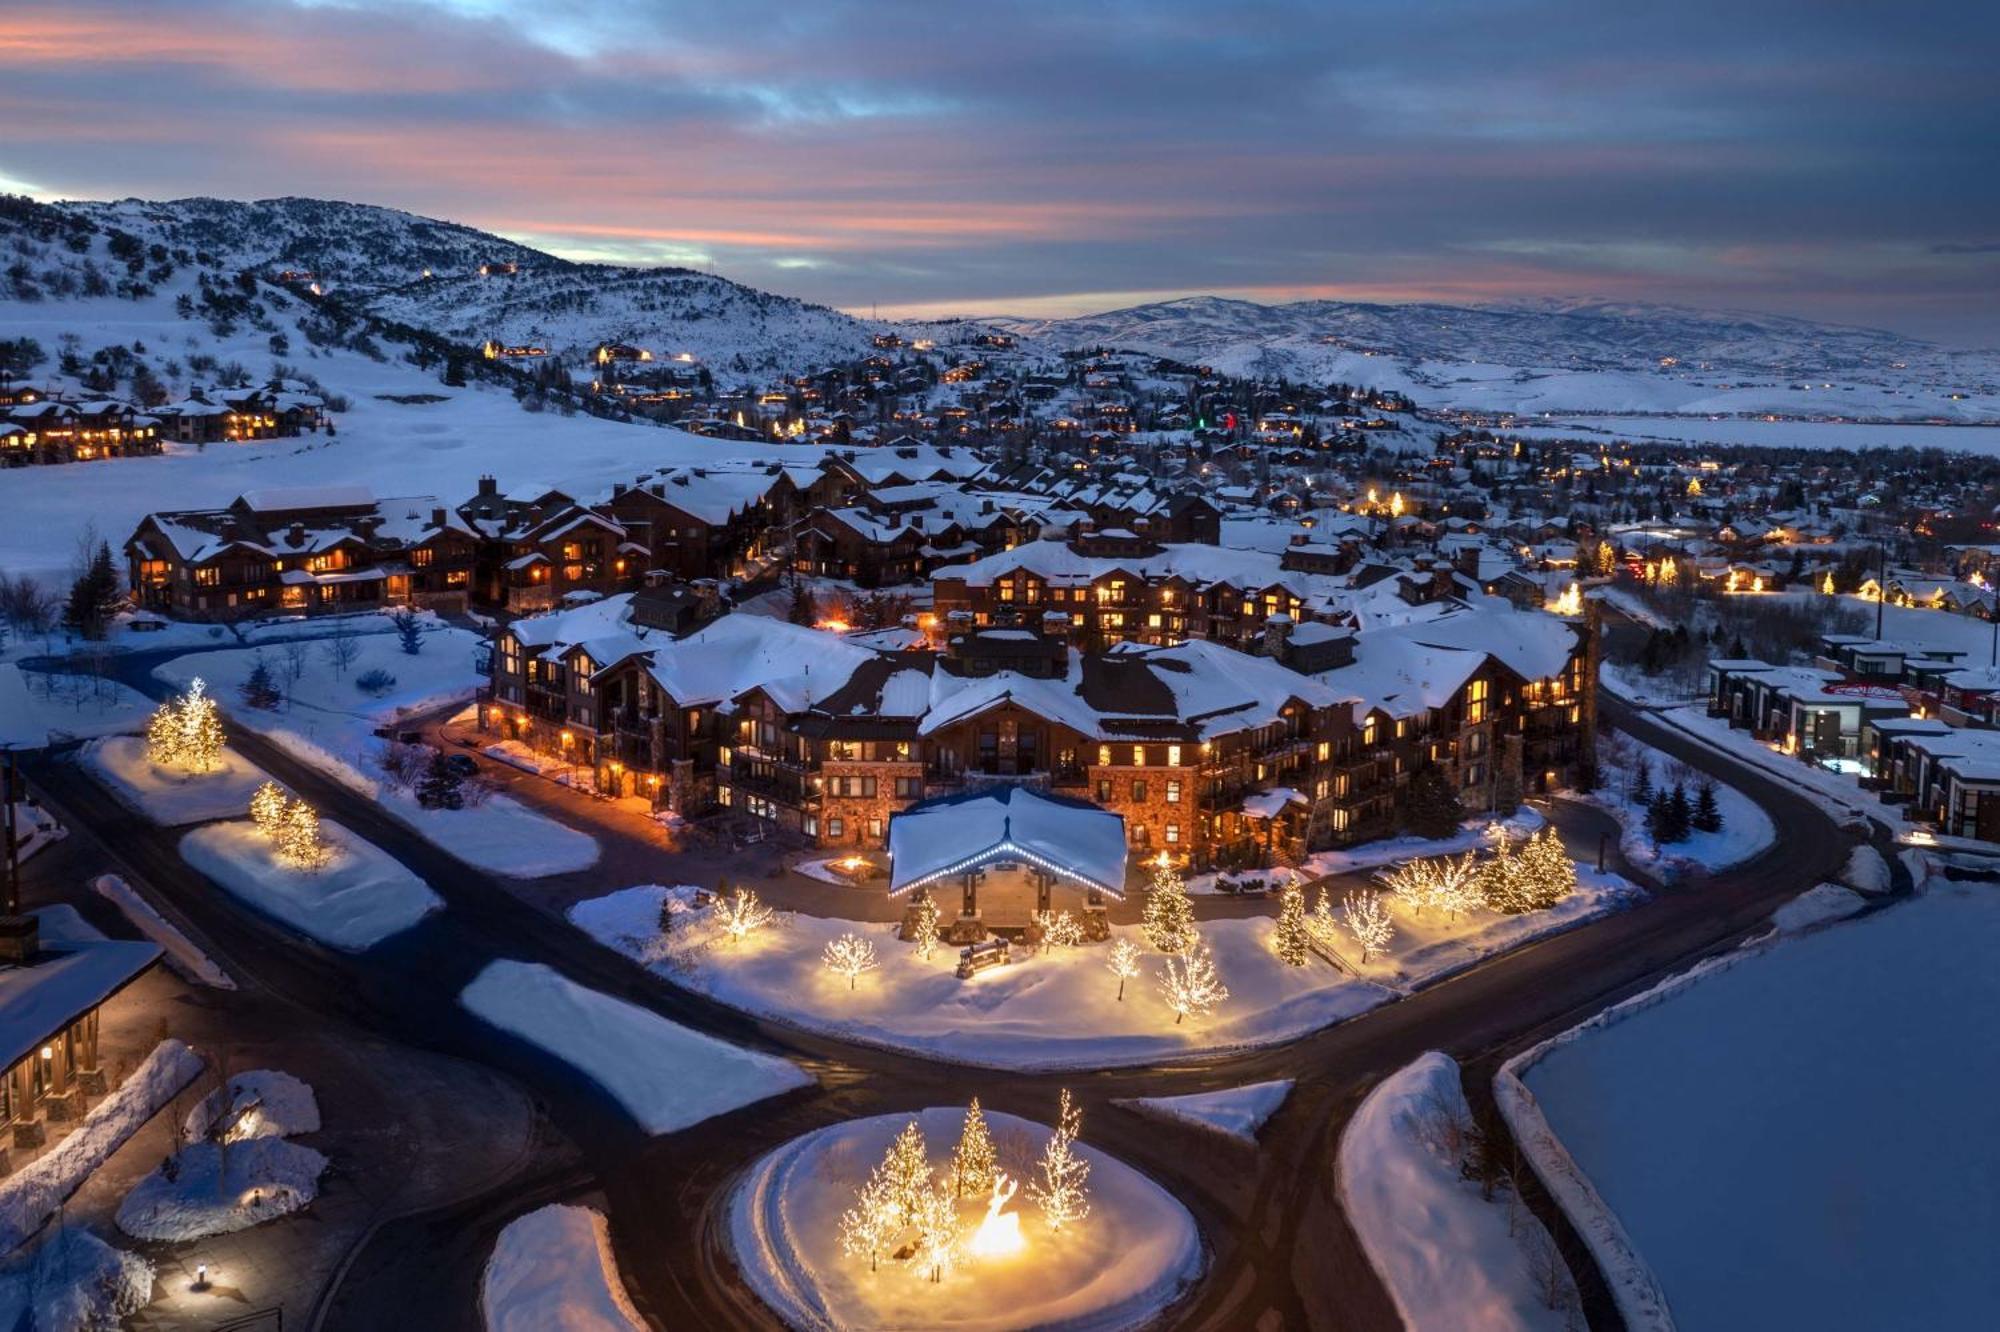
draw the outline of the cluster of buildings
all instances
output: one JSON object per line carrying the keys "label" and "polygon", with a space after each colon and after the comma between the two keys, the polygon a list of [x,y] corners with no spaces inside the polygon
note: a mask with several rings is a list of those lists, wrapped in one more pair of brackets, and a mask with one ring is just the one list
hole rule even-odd
{"label": "cluster of buildings", "polygon": [[327,428],[323,399],[303,385],[274,381],[258,388],[198,390],[183,400],[149,408],[113,399],[77,400],[50,394],[35,386],[0,387],[0,466],[40,465],[159,454],[169,441],[198,445],[255,441],[294,436]]}

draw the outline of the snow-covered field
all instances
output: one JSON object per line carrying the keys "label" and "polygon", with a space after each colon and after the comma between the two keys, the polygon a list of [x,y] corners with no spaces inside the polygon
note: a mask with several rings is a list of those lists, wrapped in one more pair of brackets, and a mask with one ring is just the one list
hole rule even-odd
{"label": "snow-covered field", "polygon": [[503,1228],[483,1274],[481,1307],[487,1332],[640,1332],[644,1327],[619,1277],[604,1216],[592,1208],[554,1203],[524,1215]]}
{"label": "snow-covered field", "polygon": [[1341,1137],[1338,1160],[1339,1188],[1344,1211],[1407,1326],[1415,1332],[1515,1332],[1518,1328],[1557,1331],[1581,1325],[1567,1317],[1577,1307],[1574,1287],[1544,1227],[1500,1185],[1491,1201],[1462,1173],[1471,1122],[1455,1061],[1434,1051],[1385,1079],[1360,1104]]}
{"label": "snow-covered field", "polygon": [[[1953,450],[1992,456],[2000,455],[2000,426],[1988,424],[1952,425],[1915,425],[1693,416],[1585,416],[1541,421],[1510,427],[1505,434],[1532,439],[1576,439],[1663,440],[1773,448],[1861,449],[1895,447]],[[1874,411],[1888,416],[1911,411],[1915,405],[1885,398],[1878,402],[1827,403],[1827,411]],[[1815,406],[1803,397],[1778,410],[1811,411]],[[1948,405],[1930,401],[1920,405],[1925,414],[1938,413]],[[1762,410],[1752,405],[1733,410]]]}
{"label": "snow-covered field", "polygon": [[[1844,1329],[1987,1327],[2000,1300],[2000,1273],[1988,1242],[2000,1231],[2000,1158],[1989,1121],[2000,1083],[2000,1046],[1991,1037],[1991,1016],[2000,1010],[2000,892],[1931,879],[1924,894],[1861,919],[1739,950],[1567,1032],[1510,1064],[1500,1083],[1515,1131],[1585,1234],[1599,1245],[1628,1236],[1638,1260],[1605,1259],[1616,1288],[1641,1296],[1653,1278],[1677,1326],[1711,1332],[1782,1327]],[[1624,1304],[1630,1326],[1666,1326],[1641,1305]],[[1504,1094],[1512,1075],[1525,1082],[1525,1094]]]}
{"label": "snow-covered field", "polygon": [[[1303,867],[1308,876],[1339,874],[1394,865],[1409,859],[1453,855],[1490,846],[1487,830],[1495,821],[1484,816],[1465,820],[1458,833],[1448,838],[1430,839],[1405,835],[1366,842],[1353,847],[1316,852],[1307,857]],[[1518,841],[1541,828],[1546,821],[1539,812],[1524,804],[1512,815],[1500,822],[1510,837]]]}
{"label": "snow-covered field", "polygon": [[[934,1283],[910,1264],[886,1258],[871,1272],[868,1258],[842,1255],[837,1234],[837,1217],[854,1203],[855,1191],[911,1117],[920,1124],[933,1170],[947,1167],[965,1117],[959,1107],[847,1121],[803,1136],[758,1160],[731,1196],[728,1241],[743,1279],[787,1325],[797,1329],[952,1329],[967,1332],[1034,1327],[1110,1332],[1152,1323],[1199,1274],[1205,1262],[1199,1232],[1185,1208],[1146,1176],[1088,1145],[1091,1125],[1085,1121],[1077,1153],[1089,1161],[1089,1214],[1057,1234],[1051,1233],[1024,1186],[1005,1214],[1018,1216],[1024,1247],[1012,1255],[966,1255]],[[1028,1182],[1049,1129],[1014,1116],[987,1112],[1001,1171]],[[967,1198],[959,1204],[960,1219],[969,1229],[982,1221],[987,1200]]]}
{"label": "snow-covered field", "polygon": [[[983,1067],[1033,1069],[1110,1067],[1192,1057],[1288,1041],[1355,1016],[1395,997],[1396,988],[1428,982],[1541,934],[1563,929],[1636,900],[1637,890],[1621,878],[1585,873],[1581,890],[1550,911],[1510,917],[1481,910],[1452,923],[1436,912],[1419,920],[1390,901],[1398,932],[1386,953],[1365,966],[1360,980],[1316,958],[1301,968],[1285,965],[1274,955],[1272,917],[1207,921],[1199,927],[1229,996],[1212,1015],[1177,1023],[1160,990],[1164,959],[1135,927],[1113,927],[1142,950],[1141,974],[1129,980],[1119,1001],[1117,977],[1105,968],[1110,943],[1036,952],[1016,947],[1010,963],[961,981],[955,974],[958,950],[940,946],[927,961],[887,923],[866,923],[796,914],[738,943],[718,937],[704,911],[681,912],[669,942],[658,937],[659,902],[670,890],[684,899],[691,890],[641,886],[581,902],[570,909],[569,920],[601,942],[654,968],[672,982],[754,1014],[813,1032]],[[826,970],[821,957],[828,943],[850,931],[873,943],[879,966],[850,983]]]}
{"label": "snow-covered field", "polygon": [[[435,628],[424,635],[421,653],[404,654],[394,633],[368,633],[355,638],[357,657],[343,675],[327,660],[325,640],[305,643],[305,670],[292,690],[291,702],[269,711],[244,705],[240,691],[260,657],[274,673],[282,667],[282,649],[231,649],[180,656],[156,669],[154,677],[179,688],[202,676],[232,721],[281,745],[290,755],[377,802],[378,806],[453,856],[477,868],[514,877],[530,878],[581,870],[595,863],[600,852],[595,840],[501,794],[459,810],[425,809],[410,791],[385,778],[379,760],[386,746],[374,730],[471,696],[483,678],[472,669],[478,635],[454,628]],[[395,685],[378,695],[362,694],[354,682],[373,669],[395,676]]]}
{"label": "snow-covered field", "polygon": [[269,777],[259,768],[226,747],[215,769],[203,773],[156,765],[147,756],[145,739],[134,736],[113,736],[86,744],[78,753],[83,765],[118,801],[157,824],[170,827],[243,816],[253,793]]}
{"label": "snow-covered field", "polygon": [[330,821],[320,823],[321,836],[335,849],[332,859],[318,870],[300,871],[277,863],[273,843],[246,820],[207,825],[189,833],[180,841],[180,854],[188,864],[233,895],[289,927],[330,946],[350,952],[363,951],[412,926],[444,903],[423,881],[379,848]]}
{"label": "snow-covered field", "polygon": [[1262,1126],[1283,1103],[1295,1083],[1286,1078],[1215,1091],[1163,1097],[1133,1098],[1116,1102],[1138,1112],[1219,1133],[1253,1145]]}
{"label": "snow-covered field", "polygon": [[481,1019],[536,1045],[573,1066],[611,1094],[651,1134],[671,1133],[736,1108],[812,1083],[811,1076],[786,1060],[746,1050],[686,1028],[646,1009],[580,986],[544,965],[502,960],[492,962],[461,994],[461,1004]]}
{"label": "snow-covered field", "polygon": [[5,713],[4,730],[19,740],[34,735],[37,746],[52,736],[94,737],[141,729],[156,705],[137,691],[117,681],[80,675],[22,671],[17,664],[0,660],[0,711]]}

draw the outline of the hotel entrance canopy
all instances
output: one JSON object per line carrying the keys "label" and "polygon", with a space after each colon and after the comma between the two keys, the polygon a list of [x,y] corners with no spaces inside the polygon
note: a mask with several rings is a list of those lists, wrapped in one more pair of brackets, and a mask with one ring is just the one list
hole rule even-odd
{"label": "hotel entrance canopy", "polygon": [[1095,890],[1122,900],[1126,866],[1124,818],[1087,802],[1048,795],[1022,785],[998,784],[984,788],[921,802],[893,816],[889,825],[890,895],[900,895],[995,864],[1019,863],[1085,890]]}

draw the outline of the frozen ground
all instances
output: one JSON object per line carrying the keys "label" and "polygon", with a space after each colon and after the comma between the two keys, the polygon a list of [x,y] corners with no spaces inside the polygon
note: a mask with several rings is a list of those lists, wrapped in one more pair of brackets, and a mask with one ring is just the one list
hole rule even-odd
{"label": "frozen ground", "polygon": [[[1565,1314],[1577,1306],[1574,1286],[1558,1257],[1551,1269],[1552,1240],[1533,1214],[1513,1202],[1503,1186],[1487,1201],[1479,1184],[1462,1176],[1470,1118],[1455,1061],[1434,1051],[1385,1079],[1362,1101],[1341,1137],[1338,1159],[1339,1190],[1346,1215],[1407,1326],[1415,1332],[1515,1332],[1521,1328],[1560,1332],[1574,1325]],[[1544,1294],[1553,1290],[1557,1309]]]}
{"label": "frozen ground", "polygon": [[1512,1064],[1531,1096],[1509,1111],[1524,1142],[1538,1137],[1520,1118],[1539,1109],[1555,1141],[1536,1165],[1574,1215],[1600,1200],[1611,1218],[1584,1210],[1580,1229],[1601,1240],[1623,1228],[1640,1260],[1619,1265],[1640,1289],[1655,1277],[1676,1325],[1711,1332],[1798,1326],[1822,1330],[1987,1327],[2000,1300],[2000,1272],[1987,1241],[2000,1232],[2000,1159],[1991,1130],[1991,1106],[2000,1094],[2000,1046],[1991,1039],[1991,1015],[2000,1011],[2000,892],[1932,879],[1923,895],[1852,922],[1740,951],[1574,1029]]}
{"label": "frozen ground", "polygon": [[[658,936],[659,901],[670,890],[646,885],[578,903],[568,912],[572,922],[603,943],[649,965],[671,981],[746,1011],[810,1031],[983,1067],[1029,1069],[1109,1067],[1174,1059],[1283,1042],[1353,1017],[1395,997],[1396,989],[1432,980],[1538,935],[1568,927],[1636,899],[1637,890],[1620,878],[1586,873],[1584,888],[1553,910],[1514,917],[1479,910],[1454,923],[1435,912],[1420,921],[1390,902],[1398,931],[1386,954],[1369,962],[1360,979],[1316,958],[1303,967],[1289,967],[1275,958],[1272,917],[1208,921],[1199,926],[1229,996],[1212,1015],[1177,1023],[1159,988],[1164,959],[1135,927],[1114,927],[1114,937],[1129,937],[1141,949],[1141,974],[1129,980],[1119,1001],[1117,977],[1105,968],[1109,943],[1049,950],[1013,949],[1013,961],[964,981],[956,977],[957,950],[940,946],[927,961],[895,936],[898,926],[795,914],[738,943],[718,936],[707,911],[682,911],[668,942]],[[873,943],[879,966],[850,984],[826,970],[821,957],[828,943],[851,930]]]}
{"label": "frozen ground", "polygon": [[186,834],[179,846],[184,861],[241,900],[283,924],[332,947],[352,952],[363,951],[406,929],[443,904],[422,880],[379,848],[329,820],[320,822],[321,836],[335,848],[332,859],[318,870],[300,871],[278,864],[273,843],[246,820],[208,825]]}
{"label": "frozen ground", "polygon": [[487,1332],[641,1332],[644,1326],[624,1289],[611,1248],[606,1220],[600,1212],[586,1207],[556,1204],[543,1207],[514,1220],[502,1230],[482,1278],[481,1307]]}
{"label": "frozen ground", "polygon": [[[325,639],[303,643],[305,668],[293,689],[291,701],[270,712],[243,704],[240,690],[260,656],[275,674],[285,663],[282,648],[232,649],[181,656],[156,669],[154,677],[180,688],[197,675],[208,680],[219,703],[235,723],[266,736],[294,757],[377,802],[381,808],[450,854],[478,868],[514,877],[536,877],[588,868],[600,855],[595,840],[499,794],[461,810],[424,809],[410,791],[385,778],[378,759],[386,746],[374,730],[469,697],[483,678],[473,671],[473,652],[480,639],[466,630],[432,627],[418,655],[404,654],[394,633],[370,633],[352,638],[359,654],[344,674],[334,671]],[[378,696],[360,692],[354,681],[374,669],[395,676],[395,684]],[[385,617],[364,617],[386,625]]]}
{"label": "frozen ground", "polygon": [[0,1326],[44,1332],[114,1332],[151,1300],[154,1278],[153,1266],[140,1256],[114,1248],[81,1227],[70,1225],[51,1231],[44,1240],[0,1265]]}
{"label": "frozen ground", "polygon": [[1255,1083],[1223,1090],[1165,1097],[1125,1099],[1117,1103],[1142,1113],[1206,1129],[1252,1144],[1263,1124],[1281,1106],[1295,1084],[1289,1079]]}
{"label": "frozen ground", "polygon": [[106,1160],[204,1068],[203,1059],[179,1040],[165,1040],[155,1047],[138,1069],[87,1114],[81,1123],[50,1150],[0,1183],[0,1252],[11,1252],[29,1236]]}
{"label": "frozen ground", "polygon": [[[1090,1123],[1084,1121],[1078,1153],[1089,1161],[1089,1214],[1059,1234],[1051,1234],[1024,1187],[1006,1210],[1017,1217],[1025,1247],[1013,1255],[963,1256],[935,1285],[908,1264],[885,1257],[872,1273],[867,1258],[842,1255],[835,1225],[861,1183],[912,1115],[894,1114],[840,1123],[797,1138],[754,1164],[730,1199],[729,1245],[743,1278],[786,1324],[796,1329],[944,1329],[966,1332],[1034,1327],[1105,1332],[1150,1324],[1197,1278],[1205,1262],[1199,1233],[1186,1209],[1147,1177],[1089,1145]],[[1021,1181],[1033,1181],[1032,1164],[1050,1133],[1046,1127],[1010,1115],[987,1112],[1001,1170]],[[930,1108],[917,1113],[933,1170],[947,1167],[965,1117],[959,1108]],[[967,1198],[959,1204],[960,1221],[970,1229],[984,1219],[986,1199]]]}
{"label": "frozen ground", "polygon": [[319,1179],[328,1159],[313,1149],[275,1137],[254,1137],[225,1146],[206,1141],[189,1144],[179,1152],[177,1172],[169,1179],[165,1165],[142,1178],[120,1204],[116,1217],[119,1228],[138,1239],[179,1242],[243,1230],[302,1209],[317,1196]]}
{"label": "frozen ground", "polygon": [[177,826],[243,816],[254,792],[268,777],[263,771],[226,747],[216,768],[204,774],[155,764],[147,756],[143,737],[115,736],[90,742],[79,751],[81,762],[121,803],[161,826]]}
{"label": "frozen ground", "polygon": [[461,994],[461,1004],[483,1020],[540,1047],[574,1067],[609,1092],[651,1134],[671,1133],[745,1105],[812,1083],[810,1076],[788,1061],[743,1049],[688,1029],[636,1005],[582,987],[543,965],[501,959],[490,964]]}

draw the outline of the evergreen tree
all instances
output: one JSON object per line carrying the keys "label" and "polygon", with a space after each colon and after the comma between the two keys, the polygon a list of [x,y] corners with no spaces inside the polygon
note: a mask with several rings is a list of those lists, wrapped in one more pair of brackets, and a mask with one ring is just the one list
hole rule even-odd
{"label": "evergreen tree", "polygon": [[1305,966],[1308,960],[1308,933],[1304,890],[1297,881],[1286,883],[1281,893],[1280,908],[1274,938],[1274,946],[1278,956],[1286,964],[1292,966]]}
{"label": "evergreen tree", "polygon": [[447,761],[444,753],[440,751],[434,754],[419,783],[417,790],[418,803],[425,808],[459,809],[463,806],[462,780],[459,774]]}
{"label": "evergreen tree", "polygon": [[1649,837],[1658,845],[1664,845],[1672,839],[1668,835],[1671,830],[1671,804],[1666,792],[1655,792],[1647,803],[1645,824]]}
{"label": "evergreen tree", "polygon": [[1676,783],[1668,799],[1668,812],[1670,820],[1670,835],[1667,841],[1676,842],[1685,840],[1692,830],[1693,808],[1683,784]]}
{"label": "evergreen tree", "polygon": [[1712,781],[1702,780],[1697,789],[1697,795],[1691,822],[1694,829],[1706,833],[1720,832],[1723,826],[1723,818],[1718,804],[1715,785]]}
{"label": "evergreen tree", "polygon": [[962,1133],[953,1157],[953,1178],[956,1195],[962,1197],[968,1194],[978,1197],[992,1191],[996,1164],[996,1153],[978,1099],[974,1096],[967,1110]]}
{"label": "evergreen tree", "polygon": [[1635,804],[1650,804],[1654,794],[1650,761],[1642,758],[1639,762],[1629,795]]}
{"label": "evergreen tree", "polygon": [[792,596],[786,617],[791,623],[809,626],[817,623],[819,617],[818,606],[810,585],[804,578],[794,578]]}
{"label": "evergreen tree", "polygon": [[1145,903],[1142,928],[1149,942],[1162,953],[1177,954],[1186,952],[1197,938],[1191,903],[1180,872],[1170,864],[1156,865]]}
{"label": "evergreen tree", "polygon": [[893,1142],[882,1166],[896,1213],[902,1225],[914,1224],[923,1194],[930,1188],[931,1174],[924,1136],[917,1120],[912,1119]]}
{"label": "evergreen tree", "polygon": [[247,706],[262,710],[274,710],[282,700],[282,696],[261,653],[254,659],[253,668],[240,691],[241,698]]}
{"label": "evergreen tree", "polygon": [[394,613],[392,619],[402,652],[408,655],[419,655],[422,647],[422,634],[419,618],[406,607]]}
{"label": "evergreen tree", "polygon": [[1463,804],[1439,765],[1428,764],[1413,775],[1404,795],[1402,820],[1406,830],[1416,836],[1432,840],[1455,835],[1464,816]]}

